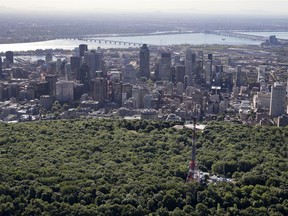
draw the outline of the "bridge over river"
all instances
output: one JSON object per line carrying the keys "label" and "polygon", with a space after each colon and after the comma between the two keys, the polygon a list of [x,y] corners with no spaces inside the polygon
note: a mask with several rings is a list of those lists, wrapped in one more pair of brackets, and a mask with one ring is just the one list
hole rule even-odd
{"label": "bridge over river", "polygon": [[[207,34],[222,35],[220,36],[232,37],[246,39],[258,41],[262,41],[264,42],[268,40],[269,40],[269,36],[265,36],[257,35],[248,34],[240,33],[232,31],[225,31],[217,30],[219,31],[214,30],[216,31],[206,31],[203,33]],[[279,42],[286,43],[288,43],[288,39],[285,39],[277,38]]]}
{"label": "bridge over river", "polygon": [[[107,44],[114,44],[125,45],[130,46],[139,47],[143,45],[143,43],[134,42],[122,41],[118,40],[114,40],[99,38],[76,38],[71,37],[67,38],[62,38],[65,40],[75,40],[91,42]],[[155,46],[154,44],[153,46]]]}

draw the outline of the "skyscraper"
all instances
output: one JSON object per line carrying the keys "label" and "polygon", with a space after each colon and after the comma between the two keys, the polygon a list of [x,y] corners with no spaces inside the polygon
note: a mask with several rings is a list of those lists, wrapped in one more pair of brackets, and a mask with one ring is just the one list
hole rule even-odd
{"label": "skyscraper", "polygon": [[143,77],[150,78],[150,67],[149,69],[150,61],[150,52],[147,46],[147,44],[143,44],[143,45],[140,50],[140,77]]}
{"label": "skyscraper", "polygon": [[195,83],[196,77],[196,54],[189,48],[186,49],[185,58],[185,72],[189,77],[189,85],[191,85]]}
{"label": "skyscraper", "polygon": [[236,72],[234,81],[236,86],[239,87],[240,87],[242,83],[241,82],[242,78],[241,73],[242,75],[241,66],[242,65],[237,65],[236,68]]}
{"label": "skyscraper", "polygon": [[5,54],[7,61],[11,64],[15,63],[14,62],[14,55],[13,51],[7,51]]}
{"label": "skyscraper", "polygon": [[205,61],[205,73],[206,71],[205,76],[205,84],[208,86],[212,85],[211,84],[212,68],[212,62],[210,60],[206,60],[208,61]]}
{"label": "skyscraper", "polygon": [[51,97],[55,97],[56,95],[56,88],[57,76],[55,75],[46,75],[45,80],[48,84],[49,94]]}
{"label": "skyscraper", "polygon": [[80,44],[79,47],[79,56],[82,57],[84,56],[85,51],[88,51],[88,45],[84,44]]}
{"label": "skyscraper", "polygon": [[96,71],[102,71],[102,53],[95,50],[90,50],[92,51],[88,51],[84,52],[84,62],[89,66],[90,70],[90,75],[91,79],[95,78],[95,75]]}
{"label": "skyscraper", "polygon": [[274,87],[273,85],[271,91],[270,110],[269,115],[272,117],[276,117],[280,116],[285,113],[286,103],[286,86],[279,83],[274,83]]}
{"label": "skyscraper", "polygon": [[67,81],[61,80],[56,83],[56,99],[60,102],[72,102],[74,99],[74,82],[72,81]]}
{"label": "skyscraper", "polygon": [[169,52],[162,52],[161,55],[159,67],[159,76],[161,80],[165,81],[169,81],[171,78],[171,53]]}
{"label": "skyscraper", "polygon": [[176,72],[175,76],[176,80],[175,81],[176,83],[180,82],[184,84],[185,68],[185,66],[183,65],[177,65],[176,68]]}
{"label": "skyscraper", "polygon": [[47,63],[52,62],[53,58],[52,53],[47,53],[45,57],[45,62]]}
{"label": "skyscraper", "polygon": [[84,85],[83,87],[84,89],[84,91],[86,94],[89,90],[90,80],[91,80],[90,75],[90,69],[88,65],[84,62],[81,66],[79,70],[79,74],[77,75],[77,79],[79,76],[80,83]]}
{"label": "skyscraper", "polygon": [[104,103],[106,98],[107,98],[107,83],[105,78],[97,78],[93,80],[91,80],[90,87],[90,93],[93,99],[94,100],[98,101],[101,105],[102,104]]}
{"label": "skyscraper", "polygon": [[216,65],[215,70],[215,74],[213,74],[213,85],[220,86],[222,85],[222,79],[224,71],[223,70],[223,65]]}
{"label": "skyscraper", "polygon": [[[77,56],[72,56],[71,58],[70,56],[71,71],[72,75],[72,79],[74,78],[78,80],[80,79],[79,75],[79,71],[81,64],[81,57]],[[77,76],[78,74],[78,78]]]}

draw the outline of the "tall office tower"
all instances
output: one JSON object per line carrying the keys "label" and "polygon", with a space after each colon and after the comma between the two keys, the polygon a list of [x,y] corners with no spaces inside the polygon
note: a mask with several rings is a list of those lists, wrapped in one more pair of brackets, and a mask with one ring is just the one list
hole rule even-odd
{"label": "tall office tower", "polygon": [[8,96],[11,100],[11,98],[15,98],[17,101],[19,98],[20,87],[18,83],[10,83],[8,89]]}
{"label": "tall office tower", "polygon": [[[72,56],[71,58],[70,56],[71,71],[71,75],[72,79],[80,80],[79,74],[79,70],[81,65],[81,57],[77,56]],[[77,76],[78,74],[78,78]]]}
{"label": "tall office tower", "polygon": [[120,82],[116,82],[118,83],[112,83],[112,102],[116,103],[120,108],[122,105],[122,83]]}
{"label": "tall office tower", "polygon": [[64,67],[65,67],[64,70],[65,72],[64,73],[66,76],[66,80],[72,80],[71,65],[70,63],[66,63]]}
{"label": "tall office tower", "polygon": [[158,59],[157,62],[156,61],[153,67],[154,69],[154,81],[156,81],[160,80],[160,59]]}
{"label": "tall office tower", "polygon": [[56,61],[56,72],[57,74],[61,74],[60,70],[61,64],[62,63],[60,58],[59,57]]}
{"label": "tall office tower", "polygon": [[105,101],[107,97],[107,83],[105,78],[96,78],[93,80],[91,80],[90,87],[90,93],[93,99],[93,100],[97,101],[102,105]]}
{"label": "tall office tower", "polygon": [[131,64],[126,65],[123,69],[123,75],[122,79],[123,83],[129,83],[134,84],[136,81],[136,71],[133,65]]}
{"label": "tall office tower", "polygon": [[97,50],[90,50],[92,51],[88,51],[84,52],[84,62],[89,66],[90,70],[90,75],[91,79],[95,78],[95,75],[96,71],[101,71],[102,69],[102,53],[98,52],[95,51]]}
{"label": "tall office tower", "polygon": [[175,82],[177,83],[182,82],[180,83],[184,84],[185,68],[185,66],[183,65],[178,65],[176,66],[175,77]]}
{"label": "tall office tower", "polygon": [[236,68],[236,70],[234,82],[235,86],[240,87],[242,83],[241,82],[242,78],[241,73],[242,75],[241,66],[242,65],[237,65]]}
{"label": "tall office tower", "polygon": [[77,78],[78,76],[79,78],[80,83],[84,85],[84,93],[90,92],[89,91],[89,87],[91,78],[90,77],[90,69],[88,65],[84,62],[80,67],[79,72],[79,74],[77,74]]}
{"label": "tall office tower", "polygon": [[50,62],[52,62],[53,58],[52,53],[48,53],[47,55],[46,53],[45,60],[46,64]]}
{"label": "tall office tower", "polygon": [[95,51],[96,65],[96,71],[103,71],[104,73],[103,66],[102,62],[103,60],[103,55],[102,51],[98,49],[96,53]]}
{"label": "tall office tower", "polygon": [[171,80],[171,53],[167,52],[162,52],[159,64],[159,78],[164,81],[168,81]]}
{"label": "tall office tower", "polygon": [[51,97],[55,97],[56,95],[56,88],[57,76],[55,75],[46,75],[45,78],[45,80],[48,84],[48,88],[49,94]]}
{"label": "tall office tower", "polygon": [[189,85],[195,84],[196,78],[196,54],[189,48],[186,49],[185,58],[185,65],[186,75],[188,75],[190,80],[189,81]]}
{"label": "tall office tower", "polygon": [[274,83],[274,87],[273,85],[271,91],[270,110],[269,115],[272,117],[277,117],[282,115],[285,113],[286,103],[286,86],[282,84],[278,83]]}
{"label": "tall office tower", "polygon": [[176,84],[176,68],[177,67],[173,66],[171,68],[171,77],[170,81],[175,84]]}
{"label": "tall office tower", "polygon": [[222,84],[223,69],[223,65],[216,65],[215,70],[215,74],[213,76],[213,84],[217,86],[221,86]]}
{"label": "tall office tower", "polygon": [[79,56],[82,57],[83,57],[85,52],[88,51],[88,45],[84,44],[80,44],[79,47]]}
{"label": "tall office tower", "polygon": [[57,63],[55,61],[51,61],[53,62],[48,63],[48,73],[51,74],[57,74]]}
{"label": "tall office tower", "polygon": [[60,102],[72,102],[74,99],[74,82],[72,81],[67,81],[61,80],[56,83],[56,99]]}
{"label": "tall office tower", "polygon": [[10,64],[12,64],[14,63],[14,55],[13,51],[8,51],[5,53],[6,59]]}
{"label": "tall office tower", "polygon": [[198,55],[198,60],[201,60],[203,63],[204,57],[204,53],[201,49],[201,51],[198,51],[197,57]]}
{"label": "tall office tower", "polygon": [[201,84],[203,81],[203,76],[204,78],[203,71],[203,61],[201,60],[197,60],[196,63],[196,82],[197,84]]}
{"label": "tall office tower", "polygon": [[150,78],[150,67],[149,69],[150,63],[150,52],[147,46],[147,44],[143,44],[143,45],[140,50],[140,74],[139,72],[140,77],[143,77]]}
{"label": "tall office tower", "polygon": [[186,75],[184,77],[184,91],[187,87],[189,82],[189,77],[190,76]]}
{"label": "tall office tower", "polygon": [[208,54],[208,61],[209,59],[212,63],[213,61],[213,54]]}
{"label": "tall office tower", "polygon": [[205,63],[205,73],[206,71],[205,76],[205,83],[208,87],[209,86],[211,85],[212,69],[212,62],[209,60],[208,59]]}
{"label": "tall office tower", "polygon": [[2,80],[3,76],[2,62],[2,58],[0,56],[0,80]]}

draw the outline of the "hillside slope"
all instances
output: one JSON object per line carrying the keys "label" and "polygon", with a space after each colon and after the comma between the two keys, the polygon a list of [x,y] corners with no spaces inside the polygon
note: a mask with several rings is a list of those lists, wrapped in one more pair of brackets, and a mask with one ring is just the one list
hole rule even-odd
{"label": "hillside slope", "polygon": [[185,183],[191,147],[191,130],[177,130],[171,127],[171,123],[165,122],[94,120],[73,120],[69,121],[50,121],[10,124],[0,124],[0,215],[149,215],[226,215],[288,215],[288,153],[287,146],[288,128],[249,127],[234,124],[212,123],[203,132],[198,134],[197,149],[197,158],[199,166],[202,170],[234,178],[236,183],[223,183],[204,185],[193,183]]}

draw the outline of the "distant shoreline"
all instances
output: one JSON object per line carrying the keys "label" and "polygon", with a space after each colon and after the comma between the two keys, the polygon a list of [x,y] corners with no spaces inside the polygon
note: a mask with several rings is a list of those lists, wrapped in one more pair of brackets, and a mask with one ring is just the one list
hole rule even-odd
{"label": "distant shoreline", "polygon": [[165,35],[182,34],[186,34],[201,33],[201,31],[162,31],[162,32],[144,33],[131,33],[109,34],[95,34],[87,35],[86,34],[87,38],[96,37],[102,37],[100,38],[107,37],[123,37],[140,36],[148,36],[161,35]]}

